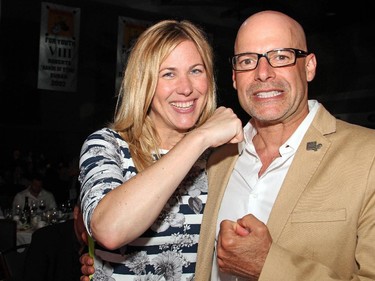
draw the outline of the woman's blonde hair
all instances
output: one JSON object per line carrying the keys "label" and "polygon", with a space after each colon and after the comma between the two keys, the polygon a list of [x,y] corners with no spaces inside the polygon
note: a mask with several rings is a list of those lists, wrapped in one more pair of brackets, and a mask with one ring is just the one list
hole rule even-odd
{"label": "woman's blonde hair", "polygon": [[209,83],[207,97],[207,102],[197,122],[196,127],[205,122],[212,114],[216,107],[216,87],[213,66],[213,51],[203,30],[188,21],[164,20],[153,25],[143,32],[136,41],[129,55],[125,70],[117,103],[114,120],[110,127],[119,132],[120,134],[129,145],[131,155],[138,171],[141,171],[152,164],[154,160],[152,155],[155,154],[160,157],[159,152],[160,139],[154,126],[148,114],[158,81],[158,75],[160,66],[177,45],[186,40],[192,41],[196,46],[199,53],[203,61]]}

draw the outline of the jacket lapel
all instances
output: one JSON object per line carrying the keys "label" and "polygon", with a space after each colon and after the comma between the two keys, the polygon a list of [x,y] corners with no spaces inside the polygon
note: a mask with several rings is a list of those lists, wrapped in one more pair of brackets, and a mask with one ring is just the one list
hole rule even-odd
{"label": "jacket lapel", "polygon": [[210,156],[207,168],[208,169],[209,195],[205,207],[200,233],[197,258],[195,281],[205,281],[210,280],[210,276],[212,267],[215,243],[217,219],[218,219],[218,214],[223,196],[232,171],[238,157],[238,144],[228,144],[219,148]]}

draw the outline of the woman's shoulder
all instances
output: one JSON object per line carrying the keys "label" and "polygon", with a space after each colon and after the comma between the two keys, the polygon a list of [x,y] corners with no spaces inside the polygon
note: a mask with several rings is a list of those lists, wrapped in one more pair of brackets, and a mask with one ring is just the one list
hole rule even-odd
{"label": "woman's shoulder", "polygon": [[117,147],[124,147],[128,148],[129,147],[127,143],[121,136],[118,132],[110,128],[106,127],[101,129],[100,129],[92,133],[87,137],[85,141],[85,145],[102,145],[106,146],[109,145]]}
{"label": "woman's shoulder", "polygon": [[99,129],[90,134],[87,138],[87,140],[98,139],[103,139],[101,140],[108,139],[119,139],[123,140],[119,133],[112,129],[107,127],[106,127]]}
{"label": "woman's shoulder", "polygon": [[115,158],[120,162],[124,161],[124,159],[131,159],[128,143],[123,139],[119,133],[114,130],[110,128],[105,127],[94,132],[89,135],[82,146],[81,151],[81,158],[94,157],[94,158],[100,155],[111,158]]}

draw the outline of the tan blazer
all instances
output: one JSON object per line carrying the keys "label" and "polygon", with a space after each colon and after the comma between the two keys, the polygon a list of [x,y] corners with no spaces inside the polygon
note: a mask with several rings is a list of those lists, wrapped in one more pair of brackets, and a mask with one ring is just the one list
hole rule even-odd
{"label": "tan blazer", "polygon": [[[299,147],[276,200],[267,225],[273,238],[273,242],[259,280],[292,281],[325,280],[375,280],[375,131],[337,120],[321,106]],[[210,158],[208,166],[209,180],[209,195],[205,209],[199,242],[196,273],[196,281],[210,280],[215,242],[215,231],[220,204],[228,181],[238,156],[237,145],[225,145],[214,152]],[[236,208],[235,201],[232,208]]]}

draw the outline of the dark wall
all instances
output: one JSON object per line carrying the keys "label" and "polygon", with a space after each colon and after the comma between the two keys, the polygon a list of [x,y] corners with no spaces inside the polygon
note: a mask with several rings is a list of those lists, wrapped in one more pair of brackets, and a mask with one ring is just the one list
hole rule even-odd
{"label": "dark wall", "polygon": [[[155,14],[88,1],[60,0],[52,3],[81,8],[79,61],[78,68],[78,83],[76,92],[60,92],[37,89],[37,79],[41,4],[41,0],[1,0],[0,47],[0,85],[1,101],[0,105],[1,155],[7,155],[16,147],[44,151],[49,158],[70,158],[78,157],[81,145],[85,137],[94,130],[103,126],[111,120],[115,101],[115,77],[118,16],[126,16],[151,21],[155,21],[168,17],[161,14]],[[318,72],[316,78],[310,85],[310,96],[321,100],[326,107],[341,118],[370,127],[375,127],[373,114],[375,110],[374,71],[375,59],[371,42],[375,40],[374,20],[367,14],[339,23],[326,21],[306,22],[310,50],[317,54],[318,62]],[[228,58],[232,53],[232,48],[237,28],[224,28],[199,22],[212,37],[212,43],[215,50],[219,103],[233,107],[244,122],[248,119],[238,105],[236,94],[232,87],[231,74]]]}
{"label": "dark wall", "polygon": [[[56,1],[52,3],[81,8],[78,74],[77,92],[62,92],[37,89],[37,83],[41,6],[41,0],[3,0],[1,5],[0,84],[1,99],[0,112],[0,129],[4,135],[1,139],[1,155],[9,153],[16,147],[45,151],[50,158],[69,158],[77,156],[84,138],[92,131],[103,126],[111,120],[115,102],[115,77],[118,16],[126,16],[151,21],[156,21],[167,17],[162,15],[147,13],[125,8],[120,8],[90,1]],[[217,61],[218,82],[221,93],[225,94],[224,99],[232,98],[236,103],[236,97],[231,89],[230,72],[227,62],[229,52],[222,49],[227,46],[220,42],[221,38],[216,41],[215,28],[201,25],[213,36]],[[222,79],[220,69],[227,69],[226,78]],[[234,36],[234,31],[223,32]],[[234,42],[231,37],[229,42]]]}

